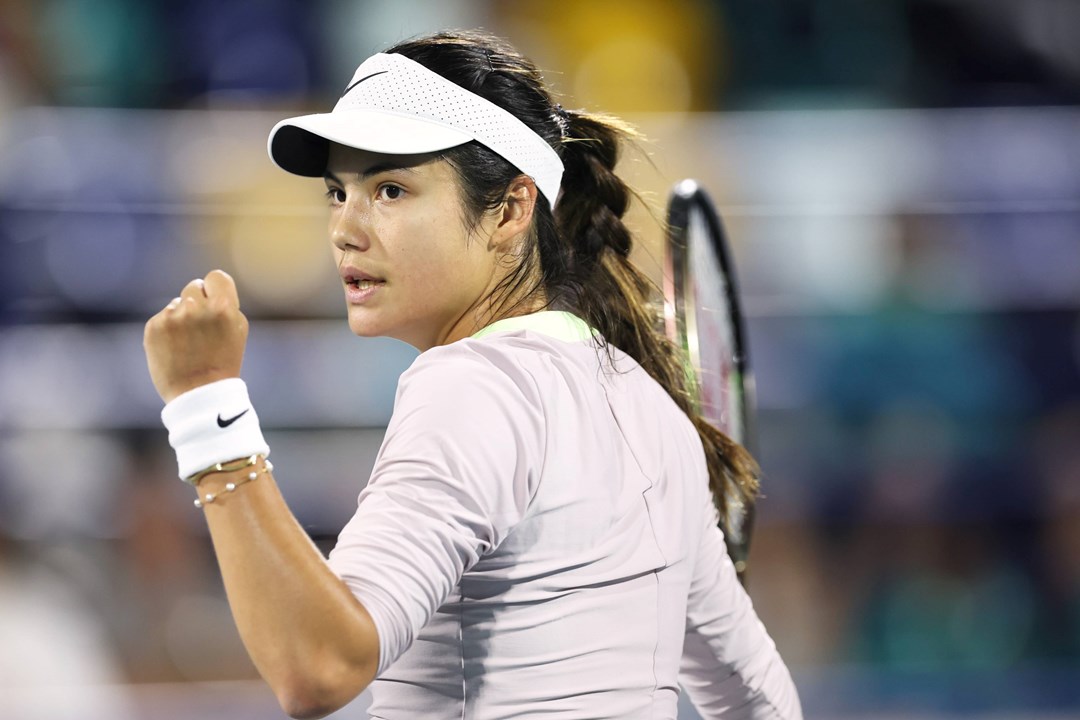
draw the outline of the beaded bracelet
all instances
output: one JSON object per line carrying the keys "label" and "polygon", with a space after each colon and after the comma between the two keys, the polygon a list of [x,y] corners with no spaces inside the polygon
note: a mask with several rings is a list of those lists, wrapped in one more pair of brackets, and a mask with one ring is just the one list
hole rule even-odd
{"label": "beaded bracelet", "polygon": [[[239,486],[255,480],[260,474],[273,472],[273,464],[264,456],[255,454],[248,458],[226,463],[218,463],[185,479],[185,481],[197,488],[199,483],[205,476],[222,472],[230,472],[255,466],[260,458],[265,462],[263,468],[257,471],[253,470],[239,481],[227,483],[224,487],[224,493],[233,493]],[[222,493],[207,493],[201,498],[196,498],[193,505],[197,508],[203,508],[205,504],[213,503]]]}
{"label": "beaded bracelet", "polygon": [[226,463],[217,463],[211,466],[184,478],[183,481],[197,488],[200,481],[207,475],[222,472],[230,472],[255,465],[260,455],[254,454],[249,457],[243,458]]}

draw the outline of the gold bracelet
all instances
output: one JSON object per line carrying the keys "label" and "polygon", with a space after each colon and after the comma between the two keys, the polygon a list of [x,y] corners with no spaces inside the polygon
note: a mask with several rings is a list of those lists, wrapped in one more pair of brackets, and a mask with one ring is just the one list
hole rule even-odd
{"label": "gold bracelet", "polygon": [[[259,458],[263,458],[264,466],[258,471],[253,470],[239,481],[226,483],[223,492],[228,493],[234,492],[239,486],[255,480],[260,475],[264,473],[269,474],[273,469],[272,463],[262,455],[253,455],[246,459],[226,464],[219,463],[214,466],[192,476],[188,480],[197,487],[198,482],[207,475],[222,472],[231,472],[256,465]],[[223,493],[205,493],[203,497],[194,499],[194,506],[201,509],[207,504],[215,502]]]}
{"label": "gold bracelet", "polygon": [[216,473],[225,472],[230,472],[252,466],[256,464],[258,458],[262,456],[256,454],[249,457],[240,459],[226,463],[218,463],[183,479],[184,482],[196,487],[205,476]]}

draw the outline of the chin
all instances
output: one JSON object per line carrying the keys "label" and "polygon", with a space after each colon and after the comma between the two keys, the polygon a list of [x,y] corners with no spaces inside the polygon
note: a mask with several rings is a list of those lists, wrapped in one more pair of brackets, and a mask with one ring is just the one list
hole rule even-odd
{"label": "chin", "polygon": [[350,329],[353,334],[359,337],[380,337],[388,333],[380,330],[375,324],[368,322],[356,322],[350,318],[349,325]]}
{"label": "chin", "polygon": [[402,327],[389,322],[377,320],[370,315],[366,316],[350,312],[348,320],[349,328],[354,335],[367,338],[386,337],[405,342],[416,347],[416,344],[403,334]]}
{"label": "chin", "polygon": [[348,314],[348,324],[353,334],[359,337],[386,337],[403,342],[422,352],[435,344],[425,330],[428,326],[421,322],[408,322],[400,316],[394,319],[387,319],[386,314],[363,312],[361,308],[350,307]]}
{"label": "chin", "polygon": [[353,334],[362,337],[377,337],[389,334],[392,328],[384,322],[380,322],[377,315],[371,313],[357,312],[357,308],[348,308],[348,321],[349,327]]}

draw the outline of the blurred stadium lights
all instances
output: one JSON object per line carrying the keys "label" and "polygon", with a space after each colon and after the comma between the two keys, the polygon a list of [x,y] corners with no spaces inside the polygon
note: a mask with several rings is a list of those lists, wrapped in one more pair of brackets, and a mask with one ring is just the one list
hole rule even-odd
{"label": "blurred stadium lights", "polygon": [[[158,428],[161,403],[151,385],[142,350],[142,323],[83,325],[14,325],[0,328],[0,430]],[[357,341],[343,321],[266,321],[255,323],[250,336],[244,374],[254,393],[260,393],[259,413],[266,428],[383,427],[389,418],[398,377],[417,353],[405,344],[386,338]]]}
{"label": "blurred stadium lights", "polygon": [[[891,288],[902,259],[904,225],[913,221],[935,238],[933,272],[954,275],[955,283],[928,283],[921,300],[944,309],[1067,306],[1080,300],[1080,249],[1074,241],[1080,226],[1080,163],[1075,162],[1077,110],[1033,109],[760,112],[684,117],[675,124],[658,115],[635,116],[663,152],[657,173],[640,163],[626,167],[637,186],[660,197],[678,176],[696,176],[712,189],[735,235],[750,311],[769,312],[786,294],[792,302],[781,312],[807,312],[867,308]],[[267,113],[176,113],[36,108],[13,113],[0,176],[0,230],[9,256],[0,306],[8,316],[25,321],[87,317],[135,319],[157,310],[190,278],[218,265],[233,273],[240,283],[246,309],[255,316],[339,317],[340,300],[326,242],[320,183],[280,173],[264,156],[265,131],[279,115]],[[657,254],[659,234],[653,226],[644,239],[648,250]]]}

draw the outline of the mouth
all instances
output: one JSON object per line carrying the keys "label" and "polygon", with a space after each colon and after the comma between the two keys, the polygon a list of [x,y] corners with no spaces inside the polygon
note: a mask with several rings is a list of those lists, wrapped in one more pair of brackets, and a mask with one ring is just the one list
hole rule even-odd
{"label": "mouth", "polygon": [[361,290],[367,289],[385,284],[385,280],[380,280],[369,278],[355,278],[348,275],[344,280],[346,286]]}
{"label": "mouth", "polygon": [[342,278],[345,285],[358,289],[365,289],[379,285],[385,284],[385,280],[372,275],[367,272],[354,267],[346,267],[342,269]]}
{"label": "mouth", "polygon": [[342,275],[347,302],[351,305],[360,305],[371,301],[372,297],[380,292],[379,288],[386,284],[385,280],[377,278],[357,269],[349,268]]}

